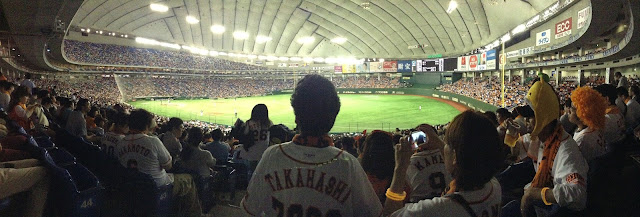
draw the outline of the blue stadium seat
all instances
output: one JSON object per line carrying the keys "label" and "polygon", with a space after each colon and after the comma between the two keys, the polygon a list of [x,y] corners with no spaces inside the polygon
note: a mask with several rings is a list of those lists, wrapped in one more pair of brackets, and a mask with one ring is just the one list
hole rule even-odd
{"label": "blue stadium seat", "polygon": [[51,158],[55,164],[55,165],[59,166],[70,165],[68,164],[73,164],[76,162],[76,158],[70,153],[64,149],[63,148],[59,148],[55,147],[57,148],[47,149],[43,149]]}
{"label": "blue stadium seat", "polygon": [[139,172],[137,170],[127,169],[127,175],[128,181],[124,183],[121,189],[127,194],[126,202],[133,207],[129,216],[134,216],[138,217],[151,216],[159,217],[168,216],[172,216],[172,202],[173,184],[157,187],[150,175]]}
{"label": "blue stadium seat", "polygon": [[101,192],[102,188],[98,180],[88,169],[81,165],[76,163],[70,164],[61,167],[51,163],[54,162],[49,155],[45,155],[48,159],[45,163],[49,169],[51,176],[51,190],[49,196],[50,206],[55,214],[58,216],[80,217],[99,216],[100,212],[99,205],[101,201]]}
{"label": "blue stadium seat", "polygon": [[35,137],[33,138],[38,145],[39,147],[46,148],[51,148],[55,147],[55,145],[51,139],[50,137],[46,136],[42,136],[38,137]]}

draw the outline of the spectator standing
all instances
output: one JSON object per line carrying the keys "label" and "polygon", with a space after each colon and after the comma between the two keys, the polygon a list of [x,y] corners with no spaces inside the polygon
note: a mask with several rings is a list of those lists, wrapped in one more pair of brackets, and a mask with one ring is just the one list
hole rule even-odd
{"label": "spectator standing", "polygon": [[240,157],[249,161],[250,170],[254,171],[264,152],[269,145],[270,137],[270,133],[269,129],[273,124],[269,118],[268,110],[265,104],[256,104],[252,110],[251,117],[246,123],[244,134],[248,135],[249,143],[242,146],[247,152],[242,152],[246,155]]}
{"label": "spectator standing", "polygon": [[629,88],[629,83],[626,77],[621,74],[621,72],[616,72],[614,76],[617,83],[617,87],[623,87],[625,90]]}
{"label": "spectator standing", "polygon": [[32,80],[31,82],[31,76],[33,76],[29,73],[26,73],[24,80],[23,79],[20,83],[20,86],[28,87],[27,88],[28,91],[31,95],[32,93],[33,88],[35,88],[35,85]]}

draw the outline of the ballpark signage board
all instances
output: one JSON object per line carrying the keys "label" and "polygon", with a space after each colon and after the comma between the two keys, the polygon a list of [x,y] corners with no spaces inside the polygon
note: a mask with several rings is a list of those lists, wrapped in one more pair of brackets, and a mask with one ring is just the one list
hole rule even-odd
{"label": "ballpark signage board", "polygon": [[490,50],[486,52],[486,68],[490,70],[496,69],[496,50]]}
{"label": "ballpark signage board", "polygon": [[337,73],[342,73],[342,66],[334,66],[334,72]]}
{"label": "ballpark signage board", "polygon": [[540,32],[536,34],[536,46],[540,46],[542,45],[549,44],[551,39],[550,34],[551,33],[550,29],[547,29],[547,30]]}
{"label": "ballpark signage board", "polygon": [[469,57],[469,70],[476,70],[478,65],[478,56],[476,55],[472,55],[470,56]]}
{"label": "ballpark signage board", "polygon": [[577,29],[580,29],[585,26],[589,18],[591,12],[589,7],[586,8],[579,11],[578,12],[578,18],[577,25]]}
{"label": "ballpark signage board", "polygon": [[467,70],[467,58],[469,57],[465,56],[460,56],[462,57],[458,57],[458,63],[457,70],[459,71],[463,71]]}
{"label": "ballpark signage board", "polygon": [[397,72],[411,72],[412,70],[412,61],[408,60],[401,60],[403,61],[398,61],[397,68]]}
{"label": "ballpark signage board", "polygon": [[421,72],[423,71],[422,66],[422,60],[416,60],[416,66],[417,64],[416,69],[417,72]]}
{"label": "ballpark signage board", "polygon": [[370,72],[380,72],[384,71],[382,69],[382,63],[380,62],[370,62],[369,69]]}
{"label": "ballpark signage board", "polygon": [[397,72],[397,61],[385,61],[383,64],[383,71],[386,72]]}
{"label": "ballpark signage board", "polygon": [[556,29],[555,30],[555,39],[558,39],[567,36],[571,34],[572,24],[572,19],[571,17],[567,19],[560,22],[555,25]]}

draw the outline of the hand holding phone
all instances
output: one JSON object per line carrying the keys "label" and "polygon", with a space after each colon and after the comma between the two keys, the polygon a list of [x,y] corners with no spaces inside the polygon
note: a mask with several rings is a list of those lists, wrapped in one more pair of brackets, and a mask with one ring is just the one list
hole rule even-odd
{"label": "hand holding phone", "polygon": [[420,131],[415,131],[410,134],[412,135],[408,137],[409,142],[412,143],[412,146],[415,151],[418,147],[418,144],[422,144],[428,142],[428,138],[424,132]]}

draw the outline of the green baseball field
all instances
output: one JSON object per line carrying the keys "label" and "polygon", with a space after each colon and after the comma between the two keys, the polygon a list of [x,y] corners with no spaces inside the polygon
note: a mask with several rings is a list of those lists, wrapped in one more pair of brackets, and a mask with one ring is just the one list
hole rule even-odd
{"label": "green baseball field", "polygon": [[[454,103],[420,96],[402,95],[378,95],[340,94],[341,108],[332,132],[360,132],[366,130],[382,129],[390,131],[396,128],[405,129],[412,128],[422,123],[437,124],[444,124],[451,121],[462,109]],[[219,124],[232,125],[238,117],[245,121],[250,118],[252,107],[261,103],[266,104],[269,110],[269,115],[274,124],[284,124],[292,129],[296,126],[293,110],[290,105],[290,94],[276,95],[230,99],[177,100],[135,101],[129,103],[137,108],[143,108],[156,114],[169,117],[179,117],[185,120],[199,120]]]}

